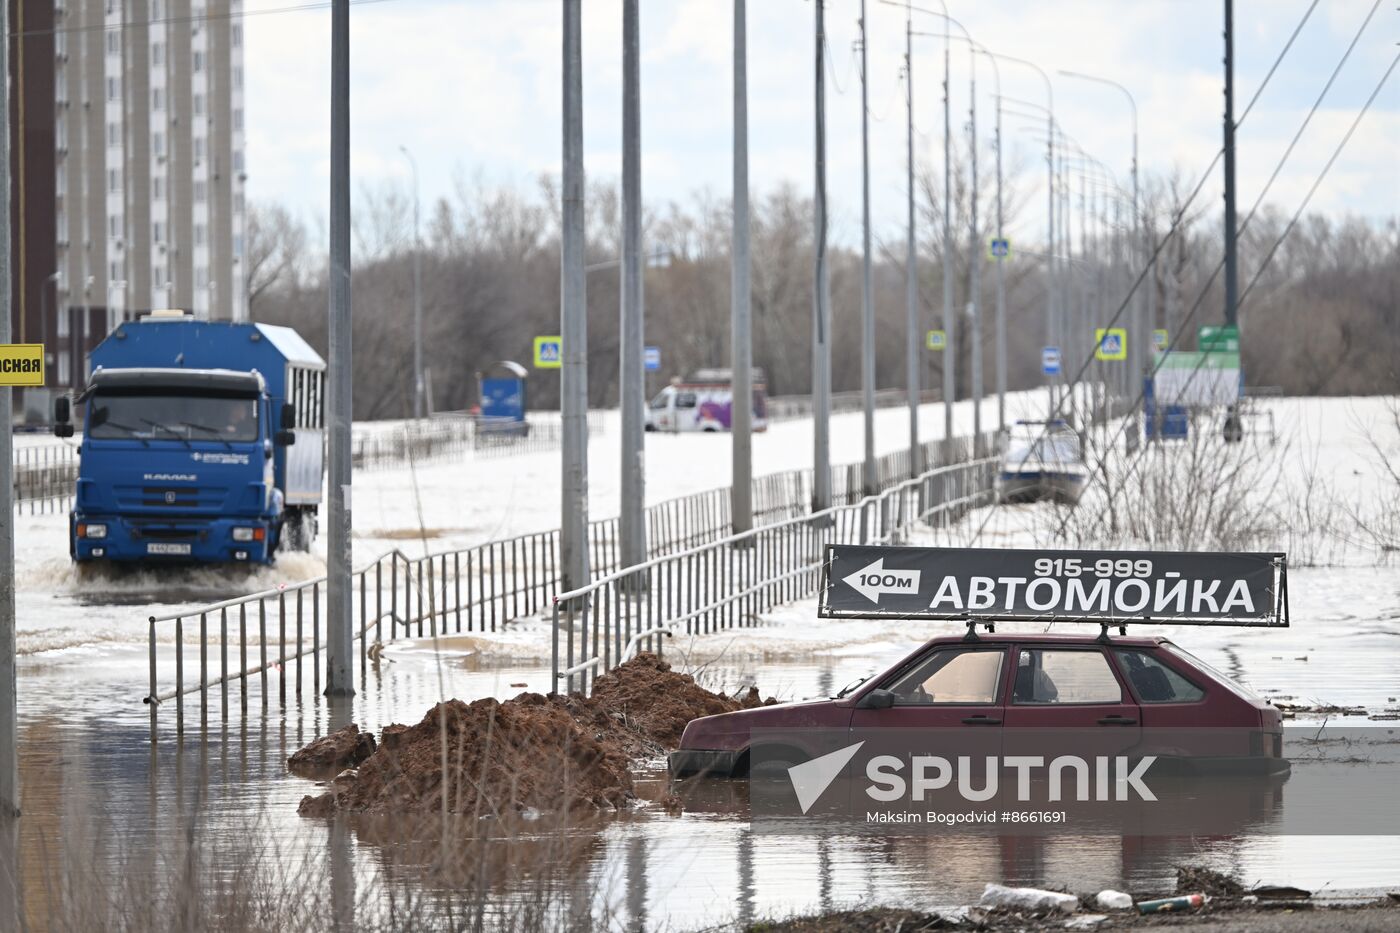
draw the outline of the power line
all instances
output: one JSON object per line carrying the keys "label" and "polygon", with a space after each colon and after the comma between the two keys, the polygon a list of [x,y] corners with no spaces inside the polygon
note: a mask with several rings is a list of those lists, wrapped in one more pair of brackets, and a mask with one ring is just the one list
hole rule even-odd
{"label": "power line", "polygon": [[[1291,233],[1323,181],[1351,139],[1354,133],[1400,62],[1400,54],[1397,54],[1318,175],[1283,231],[1275,240],[1240,297],[1241,306],[1269,266],[1278,249]],[[1217,265],[1196,299],[1183,324],[1189,323],[1194,317],[1224,264],[1223,258]],[[1128,482],[1148,447],[1144,444],[1129,462],[1123,480]],[[1205,359],[1202,354],[1183,387],[1189,386],[1203,366]],[[1063,533],[1069,518],[1067,513],[1056,529],[1056,537]],[[1119,429],[1106,449],[1110,449],[1126,427],[1126,421]],[[1134,404],[1134,412],[1145,396],[1145,388],[1139,392]],[[1184,326],[1169,344],[1169,351],[1185,332]],[[1151,375],[1155,376],[1165,359],[1164,355],[1153,367]],[[1257,203],[1246,223],[1258,208]]]}

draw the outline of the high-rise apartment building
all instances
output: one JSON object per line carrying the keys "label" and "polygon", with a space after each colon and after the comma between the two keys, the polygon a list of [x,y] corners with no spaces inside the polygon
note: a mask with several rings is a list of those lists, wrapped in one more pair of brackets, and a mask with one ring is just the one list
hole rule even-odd
{"label": "high-rise apartment building", "polygon": [[78,387],[86,380],[86,353],[119,322],[156,308],[183,308],[202,318],[243,320],[246,316],[244,241],[244,132],[241,0],[8,0],[14,42],[11,48],[11,104],[13,247],[13,340],[46,344],[50,360],[50,387]]}

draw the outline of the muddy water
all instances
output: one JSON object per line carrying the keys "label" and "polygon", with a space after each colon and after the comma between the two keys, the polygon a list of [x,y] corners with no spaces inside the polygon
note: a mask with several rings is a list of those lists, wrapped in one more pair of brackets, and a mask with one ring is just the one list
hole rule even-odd
{"label": "muddy water", "polygon": [[[216,690],[202,722],[197,701],[190,700],[185,737],[174,735],[173,709],[160,709],[157,743],[151,746],[145,694],[146,648],[141,609],[70,594],[26,601],[30,612],[52,609],[50,630],[42,614],[30,616],[20,635],[34,648],[20,659],[21,772],[26,797],[21,839],[26,895],[38,898],[63,854],[114,861],[122,850],[149,853],[151,865],[174,857],[183,814],[197,814],[198,833],[215,853],[246,840],[251,832],[290,865],[307,853],[324,858],[364,891],[382,865],[374,847],[295,815],[296,803],[315,786],[285,774],[285,756],[337,722],[350,719],[375,730],[391,722],[416,722],[441,695],[469,699],[546,690],[550,673],[538,663],[491,663],[474,654],[439,660],[419,645],[396,651],[368,670],[351,705],[334,709],[318,698],[282,707],[274,682],[265,700],[256,679],[245,696],[236,685],[228,695],[228,720]],[[1176,864],[1204,861],[1257,881],[1340,891],[1369,891],[1400,886],[1400,840],[1387,837],[1282,837],[1243,833],[1201,839],[1009,838],[871,838],[761,835],[750,832],[741,788],[717,783],[700,791],[677,817],[652,804],[589,828],[576,910],[606,917],[611,925],[686,928],[808,910],[880,903],[932,906],[972,901],[987,881],[1092,890],[1110,886],[1142,891],[1169,889]],[[1293,627],[1285,631],[1175,630],[1172,637],[1208,662],[1275,698],[1301,705],[1359,706],[1378,717],[1400,708],[1400,573],[1390,569],[1297,570],[1290,575]],[[718,689],[753,683],[783,699],[825,695],[891,661],[940,628],[920,625],[903,633],[852,628],[852,643],[804,657],[795,640],[783,661],[747,648],[743,634],[689,648],[707,686]],[[88,856],[84,810],[100,814],[120,841]],[[666,791],[664,774],[652,770],[638,784],[643,798],[657,799]]]}

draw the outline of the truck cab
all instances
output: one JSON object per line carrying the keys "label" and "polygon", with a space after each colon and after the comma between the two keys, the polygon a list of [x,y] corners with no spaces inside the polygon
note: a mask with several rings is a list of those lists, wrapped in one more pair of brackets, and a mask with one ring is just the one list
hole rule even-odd
{"label": "truck cab", "polygon": [[[70,552],[75,561],[246,563],[268,563],[279,548],[306,549],[314,538],[323,471],[323,438],[320,412],[324,365],[292,330],[261,325],[195,321],[182,315],[156,317],[122,325],[93,352],[94,373],[77,401],[83,408],[79,474],[70,525]],[[64,437],[74,432],[67,398],[56,404],[56,433]]]}

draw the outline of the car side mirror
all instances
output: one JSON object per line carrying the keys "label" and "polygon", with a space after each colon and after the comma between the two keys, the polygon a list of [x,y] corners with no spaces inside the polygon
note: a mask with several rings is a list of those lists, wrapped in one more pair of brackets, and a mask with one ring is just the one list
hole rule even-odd
{"label": "car side mirror", "polygon": [[884,709],[892,707],[895,703],[896,695],[891,691],[884,689],[876,688],[863,695],[857,704],[857,708],[864,709]]}
{"label": "car side mirror", "polygon": [[274,442],[277,446],[284,447],[294,446],[296,439],[295,431],[287,430],[280,430],[274,436]]}
{"label": "car side mirror", "polygon": [[54,403],[54,436],[62,438],[72,437],[74,433],[74,428],[71,422],[71,402],[67,395],[57,397]]}
{"label": "car side mirror", "polygon": [[292,403],[283,403],[281,410],[281,422],[280,427],[284,430],[290,430],[295,427],[296,415],[295,405]]}

